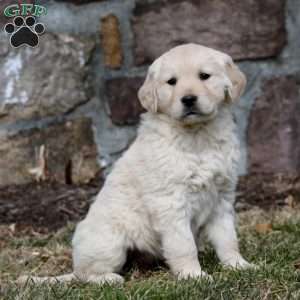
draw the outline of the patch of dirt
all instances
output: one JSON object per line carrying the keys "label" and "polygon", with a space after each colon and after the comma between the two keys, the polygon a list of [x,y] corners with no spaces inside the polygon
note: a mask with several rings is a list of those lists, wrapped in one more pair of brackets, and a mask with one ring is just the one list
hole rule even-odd
{"label": "patch of dirt", "polygon": [[[67,185],[54,182],[32,183],[25,185],[15,186],[11,186],[0,188],[0,225],[13,225],[16,232],[29,233],[33,231],[42,233],[46,233],[57,230],[71,221],[77,221],[85,216],[94,196],[98,193],[103,184],[103,181],[99,175],[93,182],[83,185]],[[292,206],[298,202],[300,204],[300,176],[284,174],[252,174],[241,177],[238,185],[237,198],[237,210],[244,210],[256,206],[266,209],[284,206]]]}
{"label": "patch of dirt", "polygon": [[237,203],[239,207],[256,206],[264,209],[277,208],[283,206],[288,206],[292,207],[299,203],[300,203],[300,174],[273,174],[253,173],[240,178],[237,190]]}
{"label": "patch of dirt", "polygon": [[98,175],[92,182],[82,185],[69,185],[50,181],[38,183],[32,183],[24,185],[14,185],[0,188],[0,224],[14,224],[15,231],[24,232],[33,230],[42,233],[47,233],[51,231],[55,231],[71,221],[78,221],[86,214],[91,203],[94,197],[99,191],[103,184],[103,179]]}

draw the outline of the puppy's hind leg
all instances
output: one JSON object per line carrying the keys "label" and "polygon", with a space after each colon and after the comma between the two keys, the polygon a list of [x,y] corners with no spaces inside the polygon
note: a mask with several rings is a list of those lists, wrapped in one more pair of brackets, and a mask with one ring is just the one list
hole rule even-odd
{"label": "puppy's hind leg", "polygon": [[122,284],[124,281],[123,277],[118,274],[121,270],[125,262],[128,247],[126,243],[126,238],[125,233],[113,228],[107,224],[100,224],[95,228],[93,224],[83,220],[77,227],[73,240],[73,263],[74,273],[58,276],[41,277],[31,276],[22,276],[16,281],[20,284],[29,283],[40,284],[45,283],[49,284],[64,283],[72,281],[78,281],[95,283],[100,284],[108,283],[109,284]]}
{"label": "puppy's hind leg", "polygon": [[99,226],[98,230],[88,228],[90,225],[84,222],[79,224],[74,236],[73,243],[73,255],[74,273],[76,277],[82,281],[91,282],[99,284],[107,283],[112,284],[122,284],[124,281],[123,277],[118,274],[121,270],[126,260],[128,246],[126,236],[122,229],[118,228],[119,229],[114,228],[109,224]]}

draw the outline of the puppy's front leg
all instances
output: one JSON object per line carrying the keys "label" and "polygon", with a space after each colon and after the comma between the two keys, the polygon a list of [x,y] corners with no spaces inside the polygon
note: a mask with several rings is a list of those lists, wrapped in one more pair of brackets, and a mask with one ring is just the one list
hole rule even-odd
{"label": "puppy's front leg", "polygon": [[212,217],[205,227],[208,239],[211,241],[222,264],[232,267],[237,268],[246,268],[253,266],[245,260],[240,253],[238,243],[234,219],[234,210],[232,204],[226,201],[221,201],[221,202],[216,212]]}
{"label": "puppy's front leg", "polygon": [[194,238],[188,222],[178,220],[174,220],[170,222],[172,223],[165,224],[165,227],[162,231],[162,239],[163,255],[167,262],[173,274],[175,274],[180,279],[197,278],[209,275],[202,271],[199,262],[198,257],[198,253]]}

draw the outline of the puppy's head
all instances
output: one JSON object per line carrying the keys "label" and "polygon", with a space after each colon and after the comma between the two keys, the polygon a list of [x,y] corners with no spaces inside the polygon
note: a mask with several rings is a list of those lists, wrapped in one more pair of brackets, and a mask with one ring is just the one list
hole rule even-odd
{"label": "puppy's head", "polygon": [[176,120],[181,122],[185,125],[191,125],[209,121],[216,117],[221,106],[233,102],[239,98],[243,92],[246,84],[246,79],[244,75],[233,62],[230,56],[218,51],[202,46],[194,44],[186,44],[172,49],[154,61],[150,67],[145,81],[138,93],[139,98],[142,105],[145,109],[153,113],[163,113]]}

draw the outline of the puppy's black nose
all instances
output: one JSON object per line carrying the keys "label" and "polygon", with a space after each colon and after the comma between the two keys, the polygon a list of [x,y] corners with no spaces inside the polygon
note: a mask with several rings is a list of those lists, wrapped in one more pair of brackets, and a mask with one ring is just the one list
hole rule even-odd
{"label": "puppy's black nose", "polygon": [[193,95],[187,95],[181,98],[181,102],[187,107],[192,107],[195,103],[197,100],[197,96]]}

